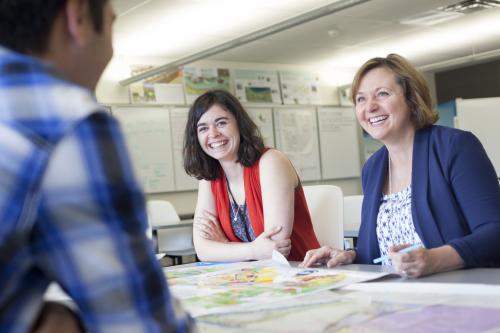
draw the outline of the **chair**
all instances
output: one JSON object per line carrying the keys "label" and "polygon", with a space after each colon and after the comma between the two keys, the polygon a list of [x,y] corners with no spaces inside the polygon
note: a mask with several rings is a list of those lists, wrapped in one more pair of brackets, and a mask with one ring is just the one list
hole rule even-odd
{"label": "chair", "polygon": [[353,246],[355,246],[355,240],[357,239],[360,225],[361,223],[361,211],[362,207],[363,195],[355,195],[351,196],[344,196],[344,216],[343,220],[344,230],[344,235],[347,237],[353,238]]}
{"label": "chair", "polygon": [[148,219],[156,245],[157,252],[162,253],[171,258],[174,264],[182,264],[182,257],[196,254],[193,246],[192,235],[192,226],[180,226],[176,227],[181,221],[174,207],[170,202],[163,200],[149,200],[147,203],[147,211]]}
{"label": "chair", "polygon": [[332,185],[312,185],[303,187],[306,200],[312,220],[314,231],[321,246],[328,245],[340,249],[344,249],[343,241],[344,237],[343,232],[343,194],[340,187]]}

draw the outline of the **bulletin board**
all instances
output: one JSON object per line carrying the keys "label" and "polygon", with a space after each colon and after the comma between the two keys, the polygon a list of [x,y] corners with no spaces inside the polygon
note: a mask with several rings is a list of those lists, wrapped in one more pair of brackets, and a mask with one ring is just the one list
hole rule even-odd
{"label": "bulletin board", "polygon": [[[357,122],[351,107],[322,107],[318,108],[305,106],[299,107],[292,106],[271,108],[262,106],[247,107],[249,114],[261,131],[266,146],[276,148],[286,154],[293,164],[302,181],[310,181],[359,177],[361,168]],[[183,166],[183,157],[182,153],[185,127],[188,113],[188,107],[130,106],[112,106],[112,112],[121,124],[136,174],[147,193],[152,193],[196,190],[199,182],[185,173]]]}
{"label": "bulletin board", "polygon": [[140,107],[112,107],[112,115],[120,122],[136,175],[147,193],[167,192],[175,189],[172,153],[172,144],[170,126],[169,109],[160,107]]}
{"label": "bulletin board", "polygon": [[322,178],[327,179],[351,178],[360,176],[360,155],[358,135],[358,125],[353,108],[347,107],[323,107],[318,109],[318,120],[321,162]]}

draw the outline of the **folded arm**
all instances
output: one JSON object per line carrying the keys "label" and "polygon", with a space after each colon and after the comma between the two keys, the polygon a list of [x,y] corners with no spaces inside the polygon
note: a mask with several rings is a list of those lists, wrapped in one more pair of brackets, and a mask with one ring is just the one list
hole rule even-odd
{"label": "folded arm", "polygon": [[215,207],[214,200],[209,181],[201,180],[199,186],[197,207],[195,214],[193,233],[193,239],[197,255],[202,261],[241,261],[269,259],[274,249],[287,256],[290,251],[290,239],[273,239],[273,237],[282,231],[282,226],[277,226],[265,231],[252,242],[233,242],[229,241],[221,227],[220,222],[215,212]]}

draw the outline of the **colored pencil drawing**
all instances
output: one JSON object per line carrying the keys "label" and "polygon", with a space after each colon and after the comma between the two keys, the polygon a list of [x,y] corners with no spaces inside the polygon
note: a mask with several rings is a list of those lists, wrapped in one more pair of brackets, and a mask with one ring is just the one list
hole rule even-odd
{"label": "colored pencil drawing", "polygon": [[302,296],[319,292],[378,277],[380,273],[376,276],[352,272],[321,269],[309,269],[295,268],[259,262],[253,262],[227,266],[210,267],[219,270],[214,271],[207,267],[194,267],[181,270],[175,270],[167,274],[173,295],[180,299],[186,309],[195,317],[210,314],[235,312],[250,309],[256,305],[273,307],[273,303],[289,300]]}

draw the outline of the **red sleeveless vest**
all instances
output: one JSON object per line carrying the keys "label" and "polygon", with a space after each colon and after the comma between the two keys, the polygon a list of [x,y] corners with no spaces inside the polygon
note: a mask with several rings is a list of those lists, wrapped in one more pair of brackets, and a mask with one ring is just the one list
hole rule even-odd
{"label": "red sleeveless vest", "polygon": [[[294,216],[293,227],[291,237],[291,251],[288,260],[295,261],[302,261],[307,251],[313,249],[320,247],[319,243],[315,235],[302,186],[299,183],[299,188],[295,190],[294,207]],[[244,168],[244,182],[246,202],[250,221],[257,238],[264,230],[264,218],[260,180],[259,166],[260,158],[253,166]],[[218,179],[211,181],[211,187],[214,198],[217,214],[223,230],[230,241],[236,242],[240,241],[234,234],[230,220],[229,212],[230,206],[225,177],[221,176]]]}

